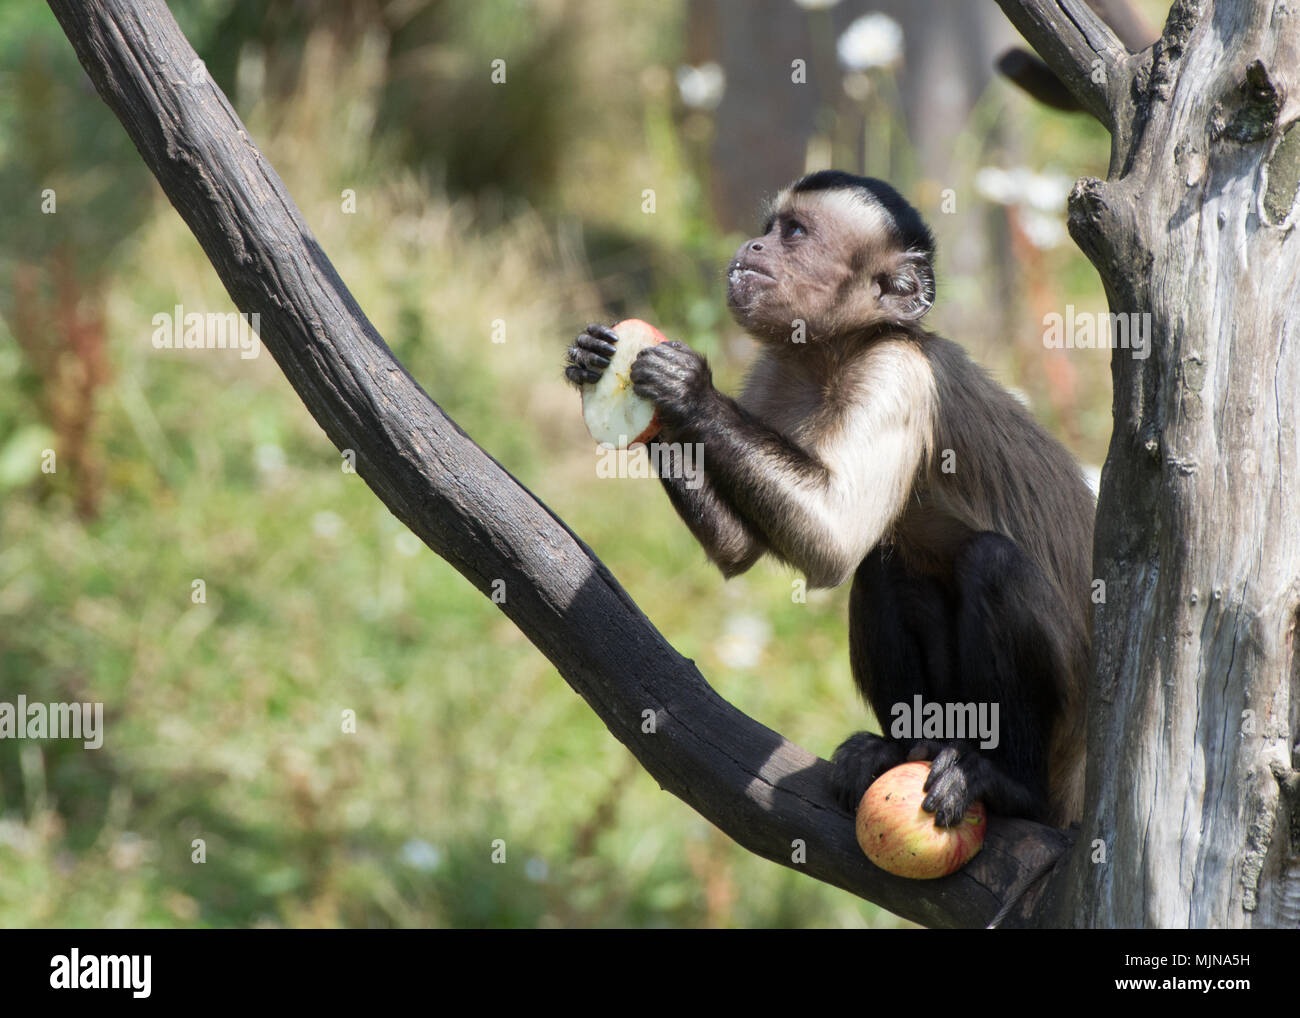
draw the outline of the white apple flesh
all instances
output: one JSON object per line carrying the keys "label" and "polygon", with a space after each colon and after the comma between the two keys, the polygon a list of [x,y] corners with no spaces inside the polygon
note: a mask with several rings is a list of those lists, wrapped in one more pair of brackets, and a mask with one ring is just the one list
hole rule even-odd
{"label": "white apple flesh", "polygon": [[597,382],[583,385],[581,391],[584,420],[592,436],[602,447],[619,449],[648,441],[658,433],[660,426],[653,402],[637,395],[633,390],[630,375],[632,363],[642,349],[666,341],[666,337],[650,324],[638,319],[628,319],[611,327],[618,338],[610,364]]}

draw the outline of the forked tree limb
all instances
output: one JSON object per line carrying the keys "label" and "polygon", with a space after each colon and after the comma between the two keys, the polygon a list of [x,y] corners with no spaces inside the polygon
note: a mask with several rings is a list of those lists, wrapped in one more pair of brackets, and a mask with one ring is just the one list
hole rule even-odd
{"label": "forked tree limb", "polygon": [[[856,844],[852,819],[836,806],[827,791],[827,763],[740,712],[714,693],[695,667],[668,644],[584,543],[449,419],[398,362],[337,275],[275,172],[257,148],[220,89],[203,74],[198,59],[162,0],[48,0],[100,95],[125,127],[148,167],[198,240],[240,312],[260,314],[261,339],[330,440],[341,450],[355,450],[357,471],[398,518],[485,594],[505,580],[503,610],[659,782],[750,851],[866,898],[929,927],[984,925],[1019,884],[1062,851],[1069,839],[1062,832],[1023,821],[995,819],[982,852],[963,871],[940,881],[913,881],[889,876],[868,863]],[[1030,895],[1007,924],[1033,922]],[[655,718],[655,734],[642,732],[647,711]],[[793,863],[799,841],[806,861]]]}
{"label": "forked tree limb", "polygon": [[1129,51],[1137,52],[1154,44],[1159,37],[1159,33],[1137,8],[1133,0],[1084,0],[1088,5],[1115,33],[1118,38]]}
{"label": "forked tree limb", "polygon": [[1066,112],[1081,112],[1082,108],[1076,98],[1045,62],[1030,50],[1017,46],[1007,50],[996,60],[995,67],[999,73],[1036,101],[1052,108]]}
{"label": "forked tree limb", "polygon": [[996,0],[1004,13],[1083,108],[1110,130],[1126,122],[1131,112],[1129,93],[1134,64],[1132,56],[1113,30],[1082,0]]}
{"label": "forked tree limb", "polygon": [[[1057,109],[1069,112],[1081,111],[1083,107],[1052,69],[1034,53],[1021,47],[1013,47],[1001,55],[996,64],[998,71],[1037,101]],[[1159,39],[1159,34],[1129,0],[1084,0],[1087,4],[1115,34],[1129,52],[1137,53],[1154,45]]]}

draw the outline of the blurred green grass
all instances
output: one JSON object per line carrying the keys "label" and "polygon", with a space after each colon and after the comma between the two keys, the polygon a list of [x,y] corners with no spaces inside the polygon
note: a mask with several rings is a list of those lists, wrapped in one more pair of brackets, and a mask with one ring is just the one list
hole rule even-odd
{"label": "blurred green grass", "polygon": [[[104,300],[111,374],[93,425],[105,472],[98,516],[79,517],[68,477],[20,469],[49,440],[29,370],[0,321],[0,467],[8,449],[19,465],[0,506],[0,699],[104,701],[105,747],[92,753],[70,743],[0,741],[0,926],[906,926],[862,901],[745,853],[655,784],[501,612],[394,520],[317,429],[266,352],[250,362],[233,353],[154,351],[151,316],[172,309],[230,311],[230,303],[198,246],[155,188],[142,217],[114,248]],[[632,75],[610,84],[609,111],[572,151],[549,210],[503,200],[454,198],[370,141],[364,109],[376,103],[374,55],[319,43],[288,103],[241,102],[239,109],[354,295],[419,382],[450,415],[592,546],[659,628],[739,708],[823,756],[869,717],[853,692],[844,627],[846,589],[791,601],[791,574],[766,564],[725,585],[676,518],[654,479],[598,481],[576,397],[559,376],[564,347],[587,320],[608,320],[576,238],[592,223],[668,253],[676,270],[634,311],[711,354],[721,386],[735,389],[743,369],[714,279],[690,266],[723,263],[738,239],[709,231],[663,95]],[[1025,107],[1059,165],[1101,171],[1097,134]],[[603,61],[647,62],[677,14],[636,3],[624,14],[635,26]],[[1067,293],[1099,303],[1094,275],[1074,250],[1050,256]],[[1108,428],[1104,362],[1085,390],[1100,413],[1075,450],[1099,458]],[[638,211],[645,179],[660,188],[660,213]],[[340,211],[342,189],[356,191],[357,214]],[[492,863],[493,840],[505,839],[506,862]],[[493,321],[506,322],[506,343],[491,342]],[[342,732],[343,711],[355,712],[356,734]],[[102,215],[92,202],[59,214]],[[206,862],[192,862],[195,838],[204,841]],[[205,603],[191,600],[195,579],[205,584]]]}

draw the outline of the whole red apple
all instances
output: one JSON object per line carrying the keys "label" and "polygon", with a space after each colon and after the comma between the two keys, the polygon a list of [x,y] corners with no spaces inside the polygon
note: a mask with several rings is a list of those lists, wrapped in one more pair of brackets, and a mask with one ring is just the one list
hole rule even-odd
{"label": "whole red apple", "polygon": [[934,815],[920,808],[926,796],[924,787],[930,768],[929,761],[903,763],[881,775],[866,791],[859,806],[856,819],[857,840],[868,858],[879,867],[895,875],[918,879],[938,878],[955,872],[979,852],[985,835],[987,818],[984,803],[976,802],[967,811],[959,823],[949,828],[935,826]]}

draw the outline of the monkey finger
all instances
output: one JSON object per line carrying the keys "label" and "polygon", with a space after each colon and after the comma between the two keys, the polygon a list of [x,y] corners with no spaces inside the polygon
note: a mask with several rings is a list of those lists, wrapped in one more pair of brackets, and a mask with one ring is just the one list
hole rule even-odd
{"label": "monkey finger", "polygon": [[971,797],[971,790],[967,775],[959,761],[957,749],[948,746],[936,757],[924,789],[929,793],[922,804],[922,809],[935,814],[936,826],[951,826],[959,821],[968,807]]}
{"label": "monkey finger", "polygon": [[954,747],[948,746],[943,748],[934,756],[929,774],[923,787],[925,791],[929,791],[944,781],[947,774],[956,767],[958,759],[958,752]]}
{"label": "monkey finger", "polygon": [[639,396],[652,402],[658,403],[666,396],[661,388],[652,381],[643,380],[639,381],[633,380],[632,388],[634,393]]}
{"label": "monkey finger", "polygon": [[569,349],[568,353],[571,363],[598,372],[603,372],[610,364],[609,356],[605,356],[592,350],[575,345]]}
{"label": "monkey finger", "polygon": [[632,387],[635,394],[661,405],[681,397],[686,388],[685,383],[678,379],[665,376],[643,374],[639,376],[631,376]]}
{"label": "monkey finger", "polygon": [[935,825],[943,827],[952,826],[961,820],[968,807],[970,797],[962,774],[959,770],[952,772],[952,778],[945,782],[942,787],[930,793],[922,803],[922,809],[935,814]]}
{"label": "monkey finger", "polygon": [[935,817],[934,824],[939,827],[949,827],[954,826],[960,822],[968,808],[968,797],[963,790],[951,792],[939,797],[932,797],[923,804],[923,808],[934,813]]}
{"label": "monkey finger", "polygon": [[657,382],[664,383],[685,383],[690,377],[689,373],[675,366],[634,361],[629,372],[629,376],[634,385],[639,382],[653,384]]}
{"label": "monkey finger", "polygon": [[596,353],[608,358],[613,358],[616,349],[614,344],[600,337],[593,336],[587,333],[582,333],[575,340],[574,347]]}
{"label": "monkey finger", "polygon": [[650,352],[644,349],[632,362],[629,369],[629,377],[635,386],[639,382],[652,383],[664,375],[664,365],[653,358],[645,356]]}
{"label": "monkey finger", "polygon": [[[694,353],[687,348],[678,350],[666,349],[667,344],[660,344],[640,351],[632,363],[631,369],[634,380],[638,372],[643,376],[649,372],[658,372],[662,374],[683,379],[689,378],[698,368]],[[682,356],[683,350],[688,356]]]}
{"label": "monkey finger", "polygon": [[565,376],[571,382],[578,385],[585,384],[593,384],[599,381],[601,376],[600,373],[582,367],[578,365],[570,365],[565,368]]}
{"label": "monkey finger", "polygon": [[703,359],[693,349],[678,341],[670,341],[655,345],[642,350],[641,354],[651,354],[654,358],[674,363],[693,364],[697,363]]}
{"label": "monkey finger", "polygon": [[618,336],[610,327],[599,324],[590,324],[586,327],[585,334],[610,344],[616,344],[618,340]]}

